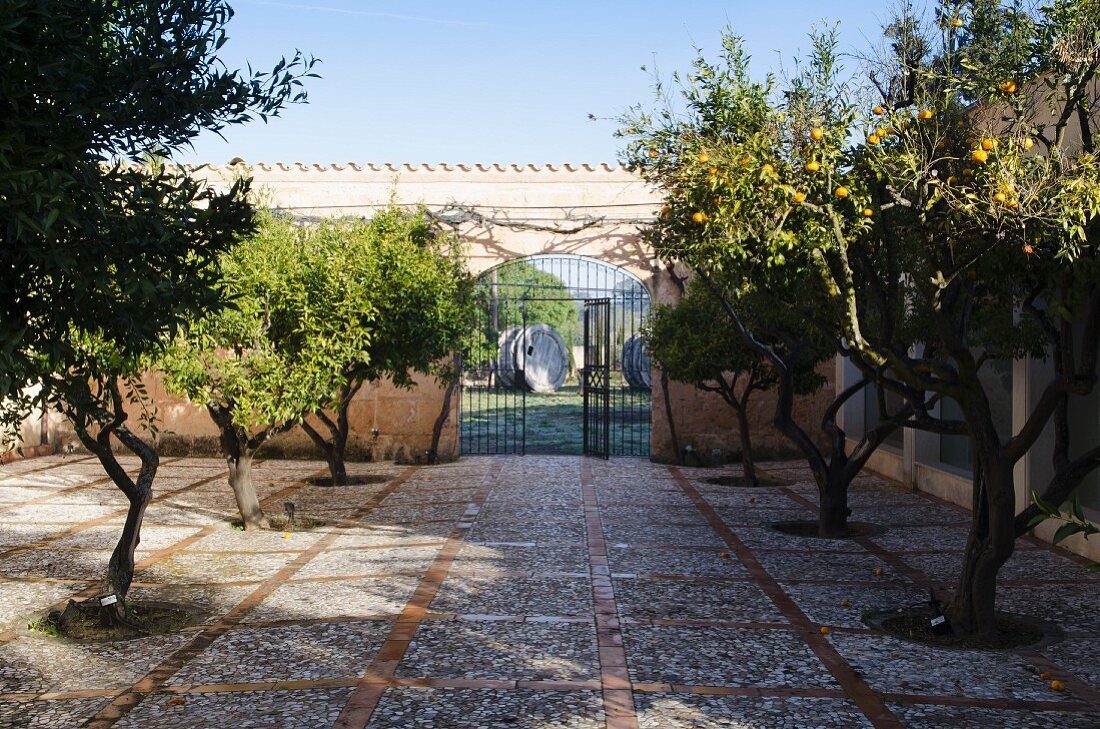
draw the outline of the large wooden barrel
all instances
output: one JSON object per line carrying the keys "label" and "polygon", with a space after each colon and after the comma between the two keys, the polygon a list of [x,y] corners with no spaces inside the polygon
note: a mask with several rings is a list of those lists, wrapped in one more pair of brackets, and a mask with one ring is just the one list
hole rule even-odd
{"label": "large wooden barrel", "polygon": [[629,385],[635,389],[650,390],[652,385],[651,362],[643,340],[639,335],[635,334],[624,342],[621,359],[623,375]]}
{"label": "large wooden barrel", "polygon": [[523,326],[510,326],[501,331],[498,340],[498,357],[494,364],[498,387],[511,388],[516,387],[516,382],[518,365],[515,358],[515,341],[522,337]]}
{"label": "large wooden barrel", "polygon": [[569,372],[569,357],[568,350],[562,338],[552,326],[545,324],[535,324],[525,327],[510,327],[502,332],[499,339],[499,355],[497,369],[497,379],[501,387],[523,387],[534,392],[554,392],[560,388]]}
{"label": "large wooden barrel", "polygon": [[569,354],[563,338],[553,327],[547,324],[534,324],[527,327],[525,332],[515,339],[515,360],[522,371],[526,387],[532,392],[545,393],[557,391],[563,384],[569,371]]}

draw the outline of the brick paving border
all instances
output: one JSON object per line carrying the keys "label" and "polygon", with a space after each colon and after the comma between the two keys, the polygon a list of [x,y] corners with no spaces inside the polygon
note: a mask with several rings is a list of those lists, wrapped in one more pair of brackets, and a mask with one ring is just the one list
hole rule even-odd
{"label": "brick paving border", "polygon": [[608,729],[637,729],[638,725],[634,697],[627,665],[618,608],[615,599],[598,497],[592,481],[591,462],[587,457],[581,463],[581,481],[593,595],[593,602],[597,628],[598,650],[604,709]]}
{"label": "brick paving border", "polygon": [[704,497],[676,467],[668,468],[679,486],[693,502],[704,518],[726,543],[756,582],[793,626],[806,643],[838,681],[847,695],[860,709],[876,729],[902,729],[902,723],[887,707],[881,696],[873,690],[811,622],[793,600],[764,568],[750,550],[728,526]]}
{"label": "brick paving border", "polygon": [[[127,714],[149,694],[162,688],[169,679],[181,670],[186,663],[201,653],[217,639],[238,625],[248,613],[349,529],[351,525],[337,528],[325,534],[274,575],[265,580],[215,624],[200,631],[186,644],[172,653],[151,671],[117,696],[84,725],[93,729],[107,729]],[[416,472],[418,467],[409,467],[389,482],[355,511],[351,519],[364,517]],[[308,477],[265,498],[265,502],[278,498],[295,487],[301,488],[307,485]]]}
{"label": "brick paving border", "polygon": [[[334,726],[338,729],[362,729],[366,726],[383,694],[395,677],[397,666],[405,654],[419,627],[428,613],[428,607],[439,590],[477,517],[481,507],[487,499],[504,465],[504,460],[496,459],[473,496],[469,499],[466,511],[449,536],[393,626],[387,638],[358,682]],[[473,681],[469,686],[488,688],[483,681]]]}

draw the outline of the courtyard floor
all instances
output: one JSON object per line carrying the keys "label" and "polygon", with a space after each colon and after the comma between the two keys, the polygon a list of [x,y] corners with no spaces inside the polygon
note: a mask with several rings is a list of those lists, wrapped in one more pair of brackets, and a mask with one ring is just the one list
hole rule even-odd
{"label": "courtyard floor", "polygon": [[[880,536],[840,542],[786,537],[763,526],[772,520],[813,518],[814,491],[806,470],[788,462],[764,466],[787,487],[735,489],[706,482],[723,471],[664,467],[638,459],[601,461],[572,457],[471,458],[434,468],[351,463],[352,474],[377,476],[377,484],[334,488],[307,486],[304,479],[325,474],[321,462],[265,461],[253,470],[268,512],[279,515],[290,500],[299,515],[326,522],[311,532],[243,533],[229,527],[235,515],[222,461],[165,458],[145,525],[133,598],[193,604],[201,623],[175,634],[111,643],[63,642],[27,632],[27,622],[72,596],[93,596],[125,514],[122,499],[93,459],[69,456],[17,462],[0,467],[0,727],[475,727],[675,729],[713,727],[1098,727],[1100,717],[1100,576],[1065,554],[1025,538],[1001,576],[1000,607],[1057,622],[1065,640],[1032,652],[986,652],[934,649],[879,635],[861,623],[863,611],[923,602],[930,582],[953,578],[966,534],[967,512],[866,476],[858,479],[851,499],[856,519],[888,527]],[[1066,682],[1065,692],[1053,692],[1042,671]]]}

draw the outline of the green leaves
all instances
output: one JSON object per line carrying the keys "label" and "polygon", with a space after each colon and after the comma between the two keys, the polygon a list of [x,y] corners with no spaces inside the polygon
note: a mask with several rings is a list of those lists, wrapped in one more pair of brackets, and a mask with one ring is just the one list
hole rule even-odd
{"label": "green leaves", "polygon": [[[204,130],[217,131],[260,115],[273,115],[299,95],[298,83],[314,62],[298,54],[282,63],[279,74],[242,74],[217,59],[230,11],[224,0],[151,0],[143,3],[108,0],[0,0],[0,227],[0,394],[6,422],[24,387],[40,382],[61,391],[93,368],[108,372],[107,362],[132,363],[177,331],[183,322],[218,307],[216,258],[252,226],[252,208],[244,201],[247,183],[221,193],[181,170],[166,167],[163,156],[184,147]],[[117,354],[100,365],[89,360],[88,337],[98,338]]]}

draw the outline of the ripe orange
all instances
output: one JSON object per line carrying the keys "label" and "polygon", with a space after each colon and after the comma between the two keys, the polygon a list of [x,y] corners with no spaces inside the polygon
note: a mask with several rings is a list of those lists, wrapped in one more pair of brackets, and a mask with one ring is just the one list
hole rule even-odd
{"label": "ripe orange", "polygon": [[836,187],[835,193],[836,197],[843,199],[848,197],[850,193],[848,189],[844,186]]}
{"label": "ripe orange", "polygon": [[880,143],[880,139],[877,135],[873,134],[867,138],[867,143],[872,146]]}
{"label": "ripe orange", "polygon": [[653,148],[649,148],[649,154],[650,158],[655,158],[659,157],[659,153],[657,149]]}
{"label": "ripe orange", "polygon": [[1023,140],[1023,145],[1025,149],[1029,150],[1033,148],[1035,143],[1029,136]]}
{"label": "ripe orange", "polygon": [[1001,90],[1009,94],[1013,94],[1017,91],[1017,86],[1015,82],[1011,80],[1009,80],[1000,84]]}
{"label": "ripe orange", "polygon": [[892,128],[880,127],[874,132],[880,139],[884,139],[892,133]]}
{"label": "ripe orange", "polygon": [[952,26],[955,28],[960,28],[964,26],[964,21],[960,18],[957,17],[952,20]]}
{"label": "ripe orange", "polygon": [[796,204],[802,204],[806,199],[806,193],[801,191],[797,191],[792,194],[792,202]]}
{"label": "ripe orange", "polygon": [[747,166],[751,164],[752,160],[750,156],[746,155],[741,158],[740,163],[743,166]]}
{"label": "ripe orange", "polygon": [[864,208],[862,212],[862,215],[867,218],[873,217],[874,213],[873,209],[869,208]]}
{"label": "ripe orange", "polygon": [[980,164],[984,164],[988,160],[988,155],[986,151],[979,149],[973,151],[971,157],[972,161]]}
{"label": "ripe orange", "polygon": [[765,163],[761,169],[762,173],[767,174],[772,174],[775,172],[775,168],[769,163]]}
{"label": "ripe orange", "polygon": [[821,166],[819,162],[814,159],[806,164],[805,169],[810,172],[814,173],[820,170]]}
{"label": "ripe orange", "polygon": [[822,626],[819,628],[819,632],[823,635],[828,635],[831,631],[829,627],[827,626]]}
{"label": "ripe orange", "polygon": [[706,214],[700,211],[696,211],[692,216],[693,221],[696,223],[701,223],[705,222],[708,218]]}
{"label": "ripe orange", "polygon": [[1051,680],[1050,685],[1051,689],[1055,691],[1060,692],[1065,690],[1065,684],[1061,681],[1056,679],[1052,681]]}
{"label": "ripe orange", "polygon": [[998,192],[993,195],[993,200],[995,203],[1002,204],[1006,202],[1007,196],[1002,192]]}
{"label": "ripe orange", "polygon": [[670,206],[666,204],[662,206],[661,211],[661,217],[667,217],[671,210]]}
{"label": "ripe orange", "polygon": [[918,120],[923,121],[927,121],[932,119],[934,115],[931,110],[921,110],[917,115]]}
{"label": "ripe orange", "polygon": [[991,151],[996,148],[997,144],[997,140],[992,138],[984,138],[981,143],[981,148],[986,151]]}
{"label": "ripe orange", "polygon": [[1029,244],[1024,244],[1022,251],[1027,255],[1032,255],[1034,252],[1034,248]]}
{"label": "ripe orange", "polygon": [[876,115],[882,115],[886,113],[885,107],[878,105],[873,108],[872,112]]}
{"label": "ripe orange", "polygon": [[697,161],[701,164],[705,163],[709,161],[709,156],[705,153],[701,153],[696,156]]}
{"label": "ripe orange", "polygon": [[811,139],[815,141],[821,141],[824,136],[824,129],[821,127],[816,127],[811,130],[810,135]]}

